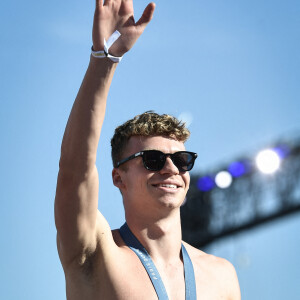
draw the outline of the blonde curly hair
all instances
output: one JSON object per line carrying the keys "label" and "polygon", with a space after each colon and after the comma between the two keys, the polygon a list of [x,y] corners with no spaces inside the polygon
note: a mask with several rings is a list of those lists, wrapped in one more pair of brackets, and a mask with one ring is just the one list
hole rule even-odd
{"label": "blonde curly hair", "polygon": [[144,113],[139,115],[138,115],[119,126],[115,130],[114,135],[111,140],[111,145],[112,149],[111,151],[113,166],[116,167],[118,161],[122,159],[123,152],[126,147],[129,140],[131,136],[162,136],[174,139],[179,141],[184,142],[188,139],[190,135],[190,131],[185,127],[185,123],[181,122],[176,118],[170,115],[166,114],[160,115],[152,111],[148,111]]}

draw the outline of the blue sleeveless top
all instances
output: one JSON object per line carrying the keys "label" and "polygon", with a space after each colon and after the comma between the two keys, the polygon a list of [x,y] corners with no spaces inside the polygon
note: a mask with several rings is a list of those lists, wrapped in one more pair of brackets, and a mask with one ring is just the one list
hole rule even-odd
{"label": "blue sleeveless top", "polygon": [[[139,258],[145,268],[154,287],[159,300],[169,300],[167,293],[161,278],[155,265],[147,251],[143,246],[133,234],[129,228],[126,221],[123,226],[119,230],[120,234],[124,241],[131,250],[134,251]],[[184,266],[185,286],[185,300],[197,300],[196,291],[196,287],[194,271],[193,267],[192,262],[183,244],[182,245],[182,253]]]}

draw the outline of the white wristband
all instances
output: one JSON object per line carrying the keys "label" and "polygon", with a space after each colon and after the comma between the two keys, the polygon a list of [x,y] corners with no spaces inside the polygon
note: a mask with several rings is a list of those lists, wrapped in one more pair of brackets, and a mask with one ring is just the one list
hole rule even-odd
{"label": "white wristband", "polygon": [[91,52],[92,56],[96,57],[97,58],[103,58],[107,57],[108,58],[114,62],[120,62],[122,58],[122,56],[120,57],[116,57],[110,54],[109,53],[108,51],[109,49],[116,40],[121,36],[120,32],[116,30],[109,38],[107,42],[106,41],[104,38],[104,51],[94,51],[92,46],[92,50]]}

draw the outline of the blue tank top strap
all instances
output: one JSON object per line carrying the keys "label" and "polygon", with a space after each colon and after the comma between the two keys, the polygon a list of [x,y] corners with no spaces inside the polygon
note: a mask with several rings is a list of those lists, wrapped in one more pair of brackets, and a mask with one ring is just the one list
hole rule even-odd
{"label": "blue tank top strap", "polygon": [[[120,234],[124,241],[131,250],[134,251],[139,258],[147,272],[150,279],[154,287],[159,300],[167,300],[169,299],[165,288],[163,282],[155,265],[147,251],[143,246],[133,234],[129,228],[126,221],[123,226],[119,229]],[[182,252],[184,265],[185,285],[186,292],[185,293],[185,300],[196,300],[196,288],[194,272],[193,266],[190,258],[183,244],[182,245]]]}

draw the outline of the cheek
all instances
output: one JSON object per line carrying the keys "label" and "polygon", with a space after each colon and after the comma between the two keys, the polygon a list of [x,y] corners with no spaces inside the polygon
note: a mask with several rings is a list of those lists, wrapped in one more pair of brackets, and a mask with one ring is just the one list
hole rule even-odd
{"label": "cheek", "polygon": [[136,192],[141,191],[145,191],[145,190],[147,187],[148,179],[147,174],[145,174],[141,172],[133,172],[127,175],[130,176],[130,181],[129,179],[128,183],[131,189],[135,190]]}
{"label": "cheek", "polygon": [[187,190],[189,188],[190,182],[190,176],[188,173],[186,175],[185,173],[184,180]]}
{"label": "cheek", "polygon": [[142,180],[138,180],[138,178],[137,178],[138,182],[137,180],[137,184],[136,188],[137,186],[138,190],[142,190],[140,191],[144,190],[145,186],[145,184]]}

